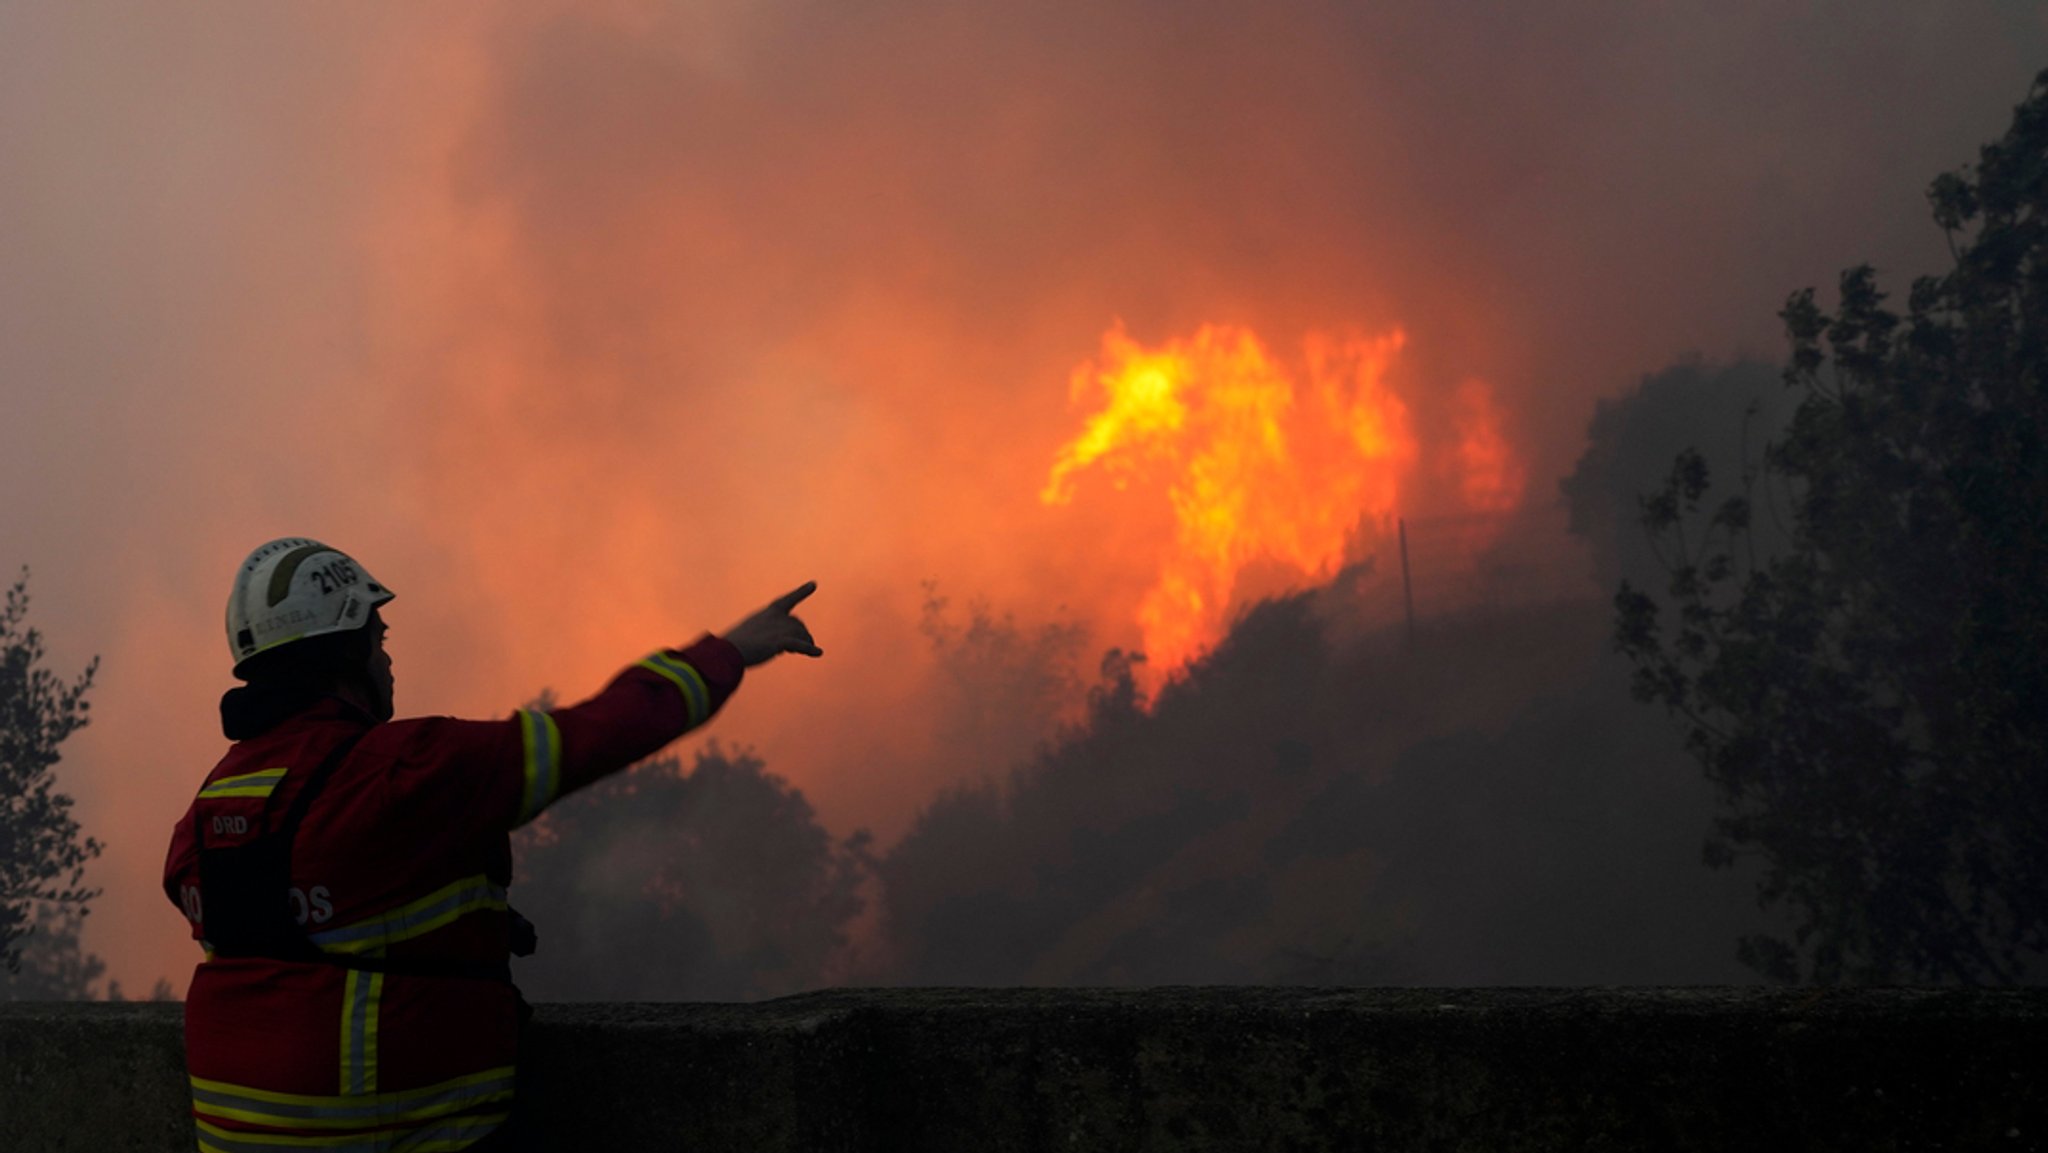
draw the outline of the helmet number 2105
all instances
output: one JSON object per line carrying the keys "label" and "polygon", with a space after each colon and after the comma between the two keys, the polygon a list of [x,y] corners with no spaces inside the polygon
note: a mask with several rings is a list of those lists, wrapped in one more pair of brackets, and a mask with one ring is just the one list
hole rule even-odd
{"label": "helmet number 2105", "polygon": [[310,570],[311,574],[320,586],[321,595],[331,595],[339,588],[356,584],[360,578],[352,563],[344,558]]}

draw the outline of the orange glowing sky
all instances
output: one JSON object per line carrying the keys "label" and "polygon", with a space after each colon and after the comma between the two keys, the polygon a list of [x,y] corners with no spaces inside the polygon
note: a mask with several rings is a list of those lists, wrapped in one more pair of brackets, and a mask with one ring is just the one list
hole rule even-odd
{"label": "orange glowing sky", "polygon": [[[213,709],[228,680],[220,622],[229,571],[250,546],[275,535],[313,534],[349,550],[400,595],[389,611],[401,710],[501,714],[546,686],[579,696],[645,650],[721,626],[803,578],[822,585],[807,614],[828,658],[761,672],[714,728],[802,787],[835,830],[871,825],[886,844],[961,760],[937,744],[918,623],[924,579],[1034,620],[1076,620],[1097,647],[1150,645],[1168,667],[1217,638],[1245,566],[1273,560],[1301,581],[1328,575],[1392,516],[1549,500],[1597,398],[1686,352],[1777,354],[1775,304],[1858,259],[1918,268],[1939,256],[1918,189],[1997,131],[2048,43],[2042,18],[2007,5],[1878,3],[1849,28],[1821,5],[1572,3],[1486,17],[1434,4],[1201,7],[1123,0],[1024,5],[612,2],[598,4],[273,6],[15,5],[0,9],[0,439],[0,566],[33,565],[35,610],[60,672],[102,654],[93,725],[68,745],[63,779],[88,830],[108,842],[87,942],[130,989],[189,974],[191,944],[155,885],[170,824],[222,747]],[[1189,381],[1170,407],[1116,399],[1150,358],[1176,358]]]}

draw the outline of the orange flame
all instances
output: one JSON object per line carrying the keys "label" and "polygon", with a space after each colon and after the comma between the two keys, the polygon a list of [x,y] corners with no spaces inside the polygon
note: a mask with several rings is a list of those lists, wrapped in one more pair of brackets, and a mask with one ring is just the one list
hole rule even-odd
{"label": "orange flame", "polygon": [[1232,326],[1204,326],[1191,338],[1148,350],[1131,339],[1119,324],[1104,335],[1100,360],[1082,364],[1070,379],[1076,404],[1100,395],[1102,405],[1058,452],[1040,498],[1047,505],[1071,502],[1079,473],[1097,467],[1121,490],[1135,480],[1164,483],[1175,518],[1175,538],[1137,612],[1145,652],[1157,676],[1183,666],[1221,639],[1240,575],[1253,563],[1277,564],[1310,581],[1334,576],[1356,531],[1388,529],[1417,453],[1407,406],[1387,384],[1388,369],[1406,341],[1399,329],[1375,337],[1310,335],[1305,342],[1303,371],[1297,374],[1271,356],[1252,331]]}

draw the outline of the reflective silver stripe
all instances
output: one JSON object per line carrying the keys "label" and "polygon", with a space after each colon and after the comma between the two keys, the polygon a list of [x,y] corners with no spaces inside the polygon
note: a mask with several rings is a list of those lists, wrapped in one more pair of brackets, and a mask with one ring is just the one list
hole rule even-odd
{"label": "reflective silver stripe", "polygon": [[198,1145],[202,1153],[304,1153],[314,1149],[321,1153],[389,1153],[392,1147],[387,1136],[367,1134],[358,1140],[308,1145],[305,1138],[277,1134],[247,1133],[230,1130],[198,1122]]}
{"label": "reflective silver stripe", "polygon": [[314,944],[333,951],[360,952],[365,947],[408,939],[436,929],[470,912],[503,909],[507,891],[479,874],[456,882],[416,902],[360,922],[307,935]]}
{"label": "reflective silver stripe", "polygon": [[486,1137],[506,1120],[506,1113],[496,1113],[438,1121],[410,1131],[386,1131],[354,1138],[324,1138],[236,1131],[201,1121],[197,1122],[199,1148],[206,1153],[383,1153],[435,1153],[465,1149]]}
{"label": "reflective silver stripe", "polygon": [[377,1085],[377,1014],[384,973],[348,970],[345,988],[341,1046],[341,1094],[352,1096],[374,1093]]}
{"label": "reflective silver stripe", "polygon": [[690,726],[695,727],[708,719],[710,711],[709,691],[700,673],[687,663],[675,660],[658,651],[641,663],[663,675],[677,685],[684,695]]}
{"label": "reflective silver stripe", "polygon": [[436,1153],[464,1149],[482,1140],[503,1124],[508,1115],[500,1113],[475,1117],[455,1118],[400,1138],[392,1147],[400,1153]]}
{"label": "reflective silver stripe", "polygon": [[392,1147],[395,1153],[445,1153],[466,1148],[484,1139],[504,1123],[509,1114],[500,1113],[473,1117],[453,1118],[429,1128],[422,1129],[399,1138]]}
{"label": "reflective silver stripe", "polygon": [[[310,1128],[315,1126],[293,1126],[293,1122],[314,1122],[318,1125],[360,1126],[404,1120],[424,1120],[512,1095],[516,1077],[508,1070],[501,1075],[472,1083],[462,1083],[426,1092],[378,1094],[345,1103],[329,1104],[313,1097],[294,1102],[268,1100],[195,1084],[192,1088],[195,1112],[284,1128]],[[340,1102],[342,1098],[325,1099]]]}
{"label": "reflective silver stripe", "polygon": [[519,819],[522,823],[533,819],[555,799],[559,784],[560,738],[559,730],[549,713],[537,710],[519,710],[524,755],[522,801]]}

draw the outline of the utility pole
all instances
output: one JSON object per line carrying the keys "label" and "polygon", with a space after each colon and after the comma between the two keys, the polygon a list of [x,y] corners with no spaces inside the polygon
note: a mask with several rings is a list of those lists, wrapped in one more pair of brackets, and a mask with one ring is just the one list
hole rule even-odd
{"label": "utility pole", "polygon": [[1398,525],[1406,620],[1406,638],[1409,645],[1413,646],[1415,633],[1415,614],[1413,602],[1412,585],[1405,517],[1397,520]]}

